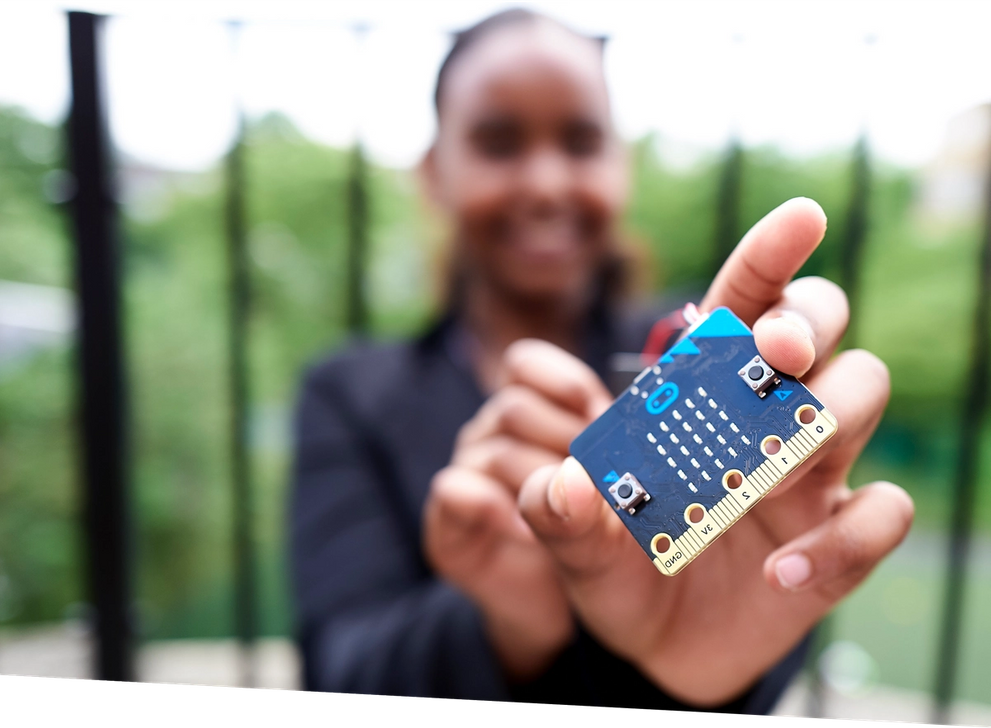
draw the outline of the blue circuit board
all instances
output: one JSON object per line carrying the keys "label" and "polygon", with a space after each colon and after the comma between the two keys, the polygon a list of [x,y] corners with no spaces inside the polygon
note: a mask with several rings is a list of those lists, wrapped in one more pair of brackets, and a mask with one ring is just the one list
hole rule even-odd
{"label": "blue circuit board", "polygon": [[751,330],[727,308],[718,308],[698,322],[652,366],[645,368],[605,413],[571,443],[571,454],[581,463],[608,502],[662,573],[674,576],[836,432],[836,420],[798,379],[772,370],[760,357]]}

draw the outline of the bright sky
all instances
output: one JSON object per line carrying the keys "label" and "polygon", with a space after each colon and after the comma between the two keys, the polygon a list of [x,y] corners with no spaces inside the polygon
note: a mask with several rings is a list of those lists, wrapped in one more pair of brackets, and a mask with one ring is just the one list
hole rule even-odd
{"label": "bright sky", "polygon": [[[970,2],[674,1],[663,2],[542,0],[526,3],[588,32],[609,35],[607,66],[618,126],[629,139],[654,130],[672,142],[666,149],[673,158],[722,146],[735,128],[746,145],[772,143],[802,155],[849,146],[865,124],[876,153],[899,164],[923,164],[936,153],[950,118],[968,108],[991,100],[990,2]],[[415,163],[429,142],[434,126],[430,99],[436,70],[449,44],[449,33],[507,5],[489,0],[395,2],[378,0],[212,2],[79,0],[70,7],[115,15],[108,27],[106,64],[113,136],[122,152],[159,165],[194,170],[213,163],[229,144],[234,125],[235,90],[250,115],[282,110],[310,137],[335,145],[348,144],[358,132],[376,160],[397,166]],[[68,103],[65,1],[37,0],[0,5],[0,103],[16,103],[47,122],[62,118]],[[223,19],[244,20],[236,50]],[[354,30],[356,23],[370,27],[362,42]]]}

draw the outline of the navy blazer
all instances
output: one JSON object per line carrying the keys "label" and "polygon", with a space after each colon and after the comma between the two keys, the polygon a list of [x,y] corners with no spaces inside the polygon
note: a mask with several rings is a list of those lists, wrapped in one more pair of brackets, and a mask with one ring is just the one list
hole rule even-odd
{"label": "navy blazer", "polygon": [[[388,344],[357,343],[307,371],[296,413],[291,518],[291,554],[297,635],[303,658],[305,688],[324,691],[673,709],[689,709],[648,682],[630,665],[607,651],[582,628],[545,674],[526,685],[508,683],[488,643],[478,608],[464,595],[437,577],[425,561],[421,549],[421,514],[432,476],[448,464],[458,429],[475,414],[484,400],[459,341],[457,321],[449,316],[417,340]],[[644,314],[598,312],[591,317],[584,337],[584,359],[605,379],[610,354],[640,351],[658,310]],[[744,695],[719,709],[760,714],[769,711],[801,665],[805,642]]]}

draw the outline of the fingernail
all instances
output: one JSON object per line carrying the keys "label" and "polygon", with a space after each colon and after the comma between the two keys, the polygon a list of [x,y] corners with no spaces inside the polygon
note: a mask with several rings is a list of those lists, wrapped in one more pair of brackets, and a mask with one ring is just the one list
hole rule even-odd
{"label": "fingernail", "polygon": [[775,571],[781,586],[792,591],[796,591],[807,583],[812,575],[812,564],[809,558],[800,552],[780,558],[775,566]]}
{"label": "fingernail", "polygon": [[555,475],[548,492],[548,502],[552,510],[562,519],[567,520],[570,516],[567,498],[566,487],[567,474],[569,469],[572,465],[572,460],[568,458],[564,462]]}

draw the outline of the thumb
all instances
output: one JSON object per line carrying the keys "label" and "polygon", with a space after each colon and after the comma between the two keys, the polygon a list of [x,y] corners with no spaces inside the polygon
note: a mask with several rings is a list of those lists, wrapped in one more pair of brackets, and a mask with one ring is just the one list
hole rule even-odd
{"label": "thumb", "polygon": [[568,457],[559,467],[548,466],[535,471],[525,482],[519,494],[519,509],[535,535],[544,543],[564,569],[574,575],[594,574],[615,565],[618,554],[636,545],[618,517],[599,492],[581,465],[572,457]]}

